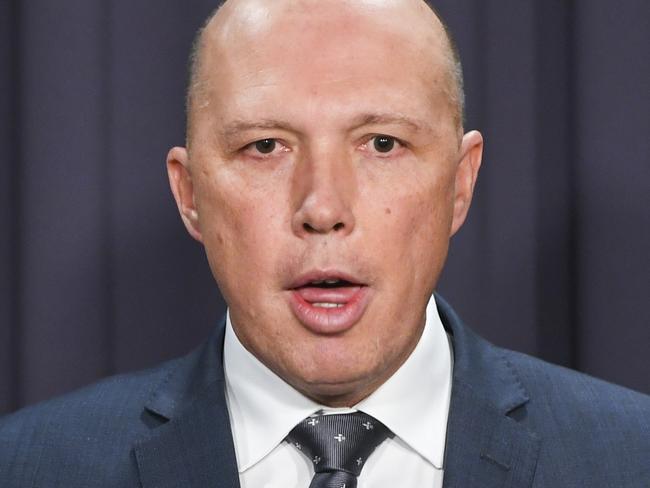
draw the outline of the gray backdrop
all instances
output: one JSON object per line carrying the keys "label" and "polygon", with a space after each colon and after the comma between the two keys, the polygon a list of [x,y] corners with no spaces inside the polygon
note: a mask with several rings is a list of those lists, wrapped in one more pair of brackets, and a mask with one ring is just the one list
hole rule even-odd
{"label": "gray backdrop", "polygon": [[[183,99],[186,57],[193,33],[213,5],[208,1],[0,0],[0,413],[70,390],[109,374],[141,368],[185,352],[204,339],[224,308],[201,249],[184,232],[167,186],[164,160],[168,147],[184,142]],[[650,391],[649,265],[650,135],[650,48],[649,35],[650,3],[646,0],[441,0],[439,4],[460,43],[467,79],[469,128],[481,128],[488,142],[475,202],[466,226],[455,239],[440,289],[472,327],[500,345],[528,352],[646,392]]]}

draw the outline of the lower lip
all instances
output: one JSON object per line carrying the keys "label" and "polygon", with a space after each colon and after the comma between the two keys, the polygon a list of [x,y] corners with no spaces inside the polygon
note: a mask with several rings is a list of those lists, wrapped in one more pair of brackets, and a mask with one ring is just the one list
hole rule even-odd
{"label": "lower lip", "polygon": [[[371,292],[367,286],[356,286],[354,287],[343,287],[339,289],[330,289],[308,288],[291,290],[289,302],[293,313],[299,321],[311,331],[318,334],[338,334],[350,329],[360,320],[368,305]],[[314,306],[314,303],[338,303],[342,306],[329,308]]]}

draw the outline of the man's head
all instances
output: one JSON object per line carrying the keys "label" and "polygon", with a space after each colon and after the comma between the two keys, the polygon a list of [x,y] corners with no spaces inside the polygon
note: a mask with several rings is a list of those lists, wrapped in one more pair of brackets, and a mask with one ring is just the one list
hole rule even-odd
{"label": "man's head", "polygon": [[230,0],[207,24],[201,36],[188,109],[188,148],[173,148],[167,157],[170,181],[183,221],[192,236],[204,244],[211,269],[229,306],[234,329],[244,346],[283,379],[311,398],[332,405],[354,405],[383,383],[407,358],[421,335],[427,301],[437,282],[446,257],[449,240],[465,220],[481,158],[482,138],[476,131],[463,136],[449,41],[439,18],[421,0]]}

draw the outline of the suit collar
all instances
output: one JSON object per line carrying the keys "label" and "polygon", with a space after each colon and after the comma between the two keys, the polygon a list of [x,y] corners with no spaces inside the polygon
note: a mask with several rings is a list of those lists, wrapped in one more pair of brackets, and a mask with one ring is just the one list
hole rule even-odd
{"label": "suit collar", "polygon": [[454,387],[458,383],[463,383],[470,387],[476,395],[482,398],[489,403],[499,412],[506,415],[529,402],[529,395],[519,378],[516,372],[505,357],[502,350],[496,347],[477,335],[465,325],[456,313],[444,299],[436,294],[436,301],[443,325],[452,338],[454,353]]}
{"label": "suit collar", "polygon": [[143,421],[153,427],[150,435],[135,444],[134,451],[143,488],[202,487],[231,488],[240,486],[225,397],[222,356],[225,321],[215,331],[209,341],[197,351],[168,365],[168,371],[164,378],[151,395],[142,417]]}
{"label": "suit collar", "polygon": [[444,326],[452,337],[454,349],[454,367],[450,413],[448,422],[444,486],[448,488],[479,486],[486,488],[529,487],[533,480],[540,443],[538,436],[524,427],[509,415],[524,407],[530,398],[515,371],[500,350],[474,334],[471,330],[464,326],[452,308],[441,297],[435,296]]}
{"label": "suit collar", "polygon": [[166,366],[166,371],[161,382],[155,386],[145,405],[146,410],[166,420],[172,419],[176,414],[182,412],[187,403],[191,401],[214,383],[224,383],[223,362],[223,347],[225,327],[225,317],[223,317],[207,341],[200,347],[186,356],[169,362]]}

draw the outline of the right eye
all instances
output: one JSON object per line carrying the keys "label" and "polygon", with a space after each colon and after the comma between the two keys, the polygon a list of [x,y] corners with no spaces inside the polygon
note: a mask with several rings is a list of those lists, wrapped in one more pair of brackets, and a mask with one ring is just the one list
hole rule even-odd
{"label": "right eye", "polygon": [[242,148],[241,152],[246,156],[251,158],[264,159],[281,156],[281,154],[289,151],[289,148],[287,147],[278,140],[273,138],[264,138],[250,143]]}
{"label": "right eye", "polygon": [[272,153],[275,149],[277,145],[277,141],[274,139],[264,139],[255,142],[251,145],[255,147],[255,150],[262,154],[268,154]]}

